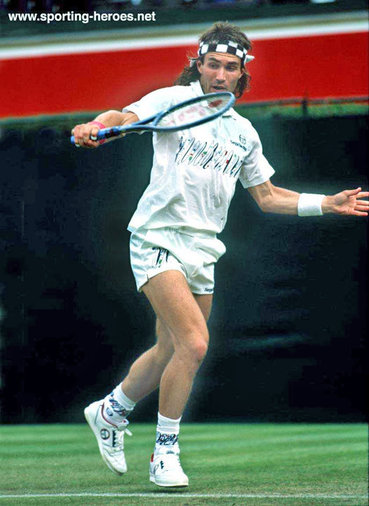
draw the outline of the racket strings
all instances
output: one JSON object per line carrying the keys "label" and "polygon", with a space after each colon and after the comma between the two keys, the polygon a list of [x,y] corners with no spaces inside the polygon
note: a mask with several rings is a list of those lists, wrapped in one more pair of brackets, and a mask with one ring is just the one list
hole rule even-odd
{"label": "racket strings", "polygon": [[163,126],[167,127],[192,123],[205,118],[209,118],[216,115],[226,104],[230,100],[222,97],[212,97],[194,103],[178,107],[178,108],[170,111],[161,117],[156,126]]}

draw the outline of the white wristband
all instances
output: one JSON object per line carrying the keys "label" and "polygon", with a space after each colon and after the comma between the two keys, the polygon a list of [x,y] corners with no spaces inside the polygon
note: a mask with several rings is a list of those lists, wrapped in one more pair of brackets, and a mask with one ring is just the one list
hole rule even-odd
{"label": "white wristband", "polygon": [[298,215],[302,217],[307,216],[319,216],[323,215],[321,204],[326,195],[316,194],[311,194],[301,193],[298,202]]}

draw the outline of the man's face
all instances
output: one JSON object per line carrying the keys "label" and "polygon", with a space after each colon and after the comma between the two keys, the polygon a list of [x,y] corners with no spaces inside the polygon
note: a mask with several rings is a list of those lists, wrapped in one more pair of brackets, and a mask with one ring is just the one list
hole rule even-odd
{"label": "man's face", "polygon": [[241,68],[241,59],[237,56],[225,53],[208,52],[204,57],[204,63],[198,60],[197,63],[197,67],[200,74],[200,81],[204,94],[225,91],[234,91],[237,85],[239,79],[244,72]]}

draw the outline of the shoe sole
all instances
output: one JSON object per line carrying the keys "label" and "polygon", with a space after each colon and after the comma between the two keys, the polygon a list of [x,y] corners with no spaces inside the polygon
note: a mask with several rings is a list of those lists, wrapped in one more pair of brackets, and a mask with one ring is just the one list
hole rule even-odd
{"label": "shoe sole", "polygon": [[103,447],[103,446],[99,438],[99,435],[96,433],[94,425],[94,421],[95,415],[91,415],[88,410],[89,410],[90,405],[88,407],[84,409],[84,415],[87,422],[95,436],[97,441],[101,457],[109,469],[115,474],[121,476],[126,472],[127,472],[127,468],[124,472],[120,472],[115,469],[106,458],[104,454]]}
{"label": "shoe sole", "polygon": [[172,483],[168,484],[168,483],[161,482],[155,479],[154,475],[150,473],[150,482],[154,483],[158,486],[163,487],[186,487],[189,485],[188,481],[183,483]]}

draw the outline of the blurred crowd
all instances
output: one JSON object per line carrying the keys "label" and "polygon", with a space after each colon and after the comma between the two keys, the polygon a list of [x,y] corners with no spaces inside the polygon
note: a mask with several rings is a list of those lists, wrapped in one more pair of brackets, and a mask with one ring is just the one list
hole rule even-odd
{"label": "blurred crowd", "polygon": [[192,6],[196,6],[200,4],[204,6],[218,5],[247,6],[253,6],[279,4],[298,4],[321,3],[332,3],[336,0],[0,0],[0,10],[12,12],[55,12],[80,11],[87,12],[91,11],[112,12],[134,7],[175,7],[179,5]]}

